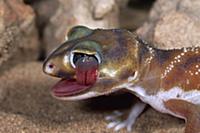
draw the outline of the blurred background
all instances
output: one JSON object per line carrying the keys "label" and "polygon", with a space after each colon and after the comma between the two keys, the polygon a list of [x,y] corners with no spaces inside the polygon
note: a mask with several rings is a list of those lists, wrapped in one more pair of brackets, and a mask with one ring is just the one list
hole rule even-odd
{"label": "blurred background", "polygon": [[[132,102],[133,97],[128,94],[122,96],[106,97],[77,102],[64,102],[53,99],[49,92],[49,88],[58,80],[51,77],[44,75],[42,71],[42,62],[51,50],[55,48],[65,40],[65,37],[70,28],[77,25],[83,25],[92,28],[124,28],[137,33],[140,37],[159,48],[164,49],[180,48],[190,46],[200,46],[200,0],[1,0],[0,3],[0,125],[1,123],[0,132],[53,132],[70,132],[74,133],[78,132],[91,133],[109,133],[114,131],[106,129],[105,115],[110,113],[113,109],[129,107]],[[147,132],[164,133],[172,132],[175,133],[183,132],[184,122],[178,119],[155,112],[153,109],[149,108],[136,123],[133,129],[133,133]],[[126,132],[125,129],[120,132]]]}

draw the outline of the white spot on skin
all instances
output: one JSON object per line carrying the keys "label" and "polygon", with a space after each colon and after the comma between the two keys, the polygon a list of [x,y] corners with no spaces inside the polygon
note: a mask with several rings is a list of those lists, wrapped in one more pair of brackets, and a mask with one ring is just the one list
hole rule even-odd
{"label": "white spot on skin", "polygon": [[188,48],[186,46],[183,50],[184,53],[188,52]]}
{"label": "white spot on skin", "polygon": [[186,82],[189,86],[190,83],[189,80],[187,78]]}
{"label": "white spot on skin", "polygon": [[[187,52],[195,52],[196,54],[199,53],[199,48],[184,48],[182,53],[181,53],[174,57],[174,58],[170,63],[168,66],[167,65],[162,75],[161,74],[161,78],[165,78],[173,69],[175,64],[176,66],[177,63],[181,63],[181,62],[184,57],[186,53],[187,55]],[[191,76],[196,75],[200,74],[199,73],[198,69],[196,72],[189,72],[189,73]],[[197,68],[199,68],[199,65],[194,66]]]}

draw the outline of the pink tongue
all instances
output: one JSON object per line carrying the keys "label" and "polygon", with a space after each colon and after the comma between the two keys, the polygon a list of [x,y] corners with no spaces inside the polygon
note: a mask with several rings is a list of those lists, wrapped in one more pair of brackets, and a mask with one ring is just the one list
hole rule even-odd
{"label": "pink tongue", "polygon": [[98,70],[97,72],[98,68],[98,64],[97,60],[93,57],[84,57],[80,59],[76,62],[76,72],[77,82],[82,85],[91,85],[95,83],[97,78]]}
{"label": "pink tongue", "polygon": [[69,96],[77,94],[88,89],[96,82],[97,76],[98,63],[94,57],[83,57],[79,59],[78,60],[76,63],[76,80],[62,80],[58,82],[54,87],[53,85],[52,91],[54,95],[60,97],[65,96]]}

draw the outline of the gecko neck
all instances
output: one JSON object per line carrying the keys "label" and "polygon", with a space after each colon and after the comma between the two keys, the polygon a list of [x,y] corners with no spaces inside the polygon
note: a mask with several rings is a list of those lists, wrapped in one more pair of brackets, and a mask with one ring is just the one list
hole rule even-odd
{"label": "gecko neck", "polygon": [[139,86],[143,88],[145,88],[146,92],[150,94],[153,94],[159,91],[161,80],[161,65],[157,62],[164,61],[166,60],[161,60],[163,59],[158,56],[163,54],[166,53],[162,50],[157,49],[150,45],[142,41],[143,42],[139,42],[138,47],[138,55],[139,59],[138,72],[139,73],[137,83],[136,81],[135,86]]}
{"label": "gecko neck", "polygon": [[152,46],[148,44],[142,40],[137,40],[139,41],[138,45],[139,43],[138,48],[138,52],[139,66],[139,70],[142,74],[143,73],[148,70],[149,66],[150,66],[151,62],[154,57],[156,53],[156,48],[155,48]]}

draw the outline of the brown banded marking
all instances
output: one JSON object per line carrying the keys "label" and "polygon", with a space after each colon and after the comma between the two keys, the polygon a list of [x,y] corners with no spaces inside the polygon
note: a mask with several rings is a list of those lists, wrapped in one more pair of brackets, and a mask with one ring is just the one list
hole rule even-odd
{"label": "brown banded marking", "polygon": [[193,89],[200,90],[200,82],[199,84],[200,78],[200,68],[199,70],[200,62],[200,52],[196,52],[196,51],[200,51],[200,48],[195,48],[195,50],[192,50],[192,48],[190,49],[186,50],[188,51],[182,49],[181,51],[175,52],[171,59],[164,64],[162,75],[162,82],[161,80],[162,85],[161,86],[165,89],[167,90],[175,86],[178,86],[182,88],[183,90],[188,91]]}

